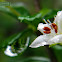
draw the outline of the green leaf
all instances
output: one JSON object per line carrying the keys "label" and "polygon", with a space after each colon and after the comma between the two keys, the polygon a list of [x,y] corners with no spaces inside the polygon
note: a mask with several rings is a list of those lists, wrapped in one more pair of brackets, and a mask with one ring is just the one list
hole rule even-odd
{"label": "green leaf", "polygon": [[18,19],[20,19],[22,23],[23,21],[26,22],[25,20],[29,21],[27,22],[34,21],[36,19],[40,18],[41,16],[40,12],[39,14],[38,14],[34,16],[29,16],[23,17],[19,16]]}
{"label": "green leaf", "polygon": [[21,42],[23,42],[21,41],[26,42],[25,39],[31,35],[33,31],[30,29],[26,29],[25,31],[15,34],[7,38],[7,39],[0,43],[0,45],[1,43],[0,48],[2,47],[6,47],[4,46],[10,45],[14,43],[20,41]]}
{"label": "green leaf", "polygon": [[7,38],[6,40],[2,41],[2,43],[0,43],[1,44],[0,47],[1,48],[11,44],[17,39],[20,37],[21,33],[17,33],[19,34],[15,34]]}
{"label": "green leaf", "polygon": [[47,9],[45,8],[40,11],[40,12],[42,15],[42,19],[47,19],[45,20],[50,19],[55,17],[53,16],[56,16],[58,11],[61,11],[59,10],[53,10],[55,9],[51,10],[53,9]]}
{"label": "green leaf", "polygon": [[2,6],[4,7],[0,7],[0,11],[7,14],[12,16],[15,17],[19,16],[21,15],[14,10],[14,9],[9,6],[8,7]]}
{"label": "green leaf", "polygon": [[42,18],[43,17],[51,12],[51,9],[44,8],[39,12],[42,14]]}
{"label": "green leaf", "polygon": [[23,3],[13,3],[11,6],[12,8],[18,12],[21,16],[25,16],[30,15],[30,14],[26,7]]}
{"label": "green leaf", "polygon": [[13,7],[13,9],[17,11],[21,16],[25,16],[30,15],[27,9],[22,6],[20,7]]}
{"label": "green leaf", "polygon": [[[28,11],[25,7],[17,4],[21,4],[21,3],[18,3],[16,4],[16,3],[11,4],[11,6],[7,6],[5,7],[4,5],[3,7],[0,7],[0,11],[4,12],[4,13],[8,14],[14,17],[17,18],[18,16],[27,16],[27,15],[30,15],[30,13]],[[15,4],[14,6],[13,4]],[[16,6],[15,6],[16,5]]]}
{"label": "green leaf", "polygon": [[44,17],[46,20],[49,19],[53,18],[58,14],[56,13],[60,10],[51,10],[49,13],[44,16]]}
{"label": "green leaf", "polygon": [[38,24],[41,20],[41,13],[39,13],[33,16],[29,16],[23,17],[19,16],[18,19],[21,21],[19,22],[23,22],[29,24],[36,26],[38,25]]}
{"label": "green leaf", "polygon": [[24,30],[24,31],[13,35],[8,38],[1,43],[0,42],[1,45],[0,46],[1,50],[3,46],[3,49],[7,47],[8,45],[12,45],[11,46],[12,50],[11,48],[12,52],[13,52],[18,54],[23,52],[23,50],[24,52],[27,47],[29,43],[30,39],[30,37],[33,33],[34,32],[30,29],[28,29]]}

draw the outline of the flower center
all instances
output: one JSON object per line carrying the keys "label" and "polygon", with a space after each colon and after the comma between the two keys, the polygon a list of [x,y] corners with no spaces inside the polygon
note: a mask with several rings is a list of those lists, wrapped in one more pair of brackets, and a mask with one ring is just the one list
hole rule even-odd
{"label": "flower center", "polygon": [[47,34],[51,33],[51,29],[49,27],[45,27],[42,29],[46,31],[42,31],[46,34]]}
{"label": "flower center", "polygon": [[[45,27],[42,29],[46,31],[42,31],[46,34],[47,34],[51,33],[51,29],[54,30],[53,29],[55,30],[55,33],[57,33],[58,28],[56,24],[55,23],[51,23],[50,20],[47,20],[47,21],[44,19],[43,19],[45,23],[49,25],[51,28],[52,29],[48,28],[50,27]],[[49,24],[50,22],[50,26]]]}

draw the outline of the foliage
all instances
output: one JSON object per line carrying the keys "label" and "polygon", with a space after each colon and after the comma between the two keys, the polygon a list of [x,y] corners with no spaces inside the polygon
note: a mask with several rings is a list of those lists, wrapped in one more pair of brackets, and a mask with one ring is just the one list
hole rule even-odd
{"label": "foliage", "polygon": [[[26,28],[24,28],[25,29],[21,31],[21,30],[15,34],[11,34],[11,36],[10,36],[5,39],[4,38],[4,42],[3,39],[1,43],[0,41],[0,50],[3,50],[4,51],[8,45],[11,45],[12,47],[15,51],[16,52],[18,53],[17,51],[19,51],[17,50],[21,51],[20,48],[23,48],[24,50],[22,52],[19,52],[19,53],[18,57],[21,55],[21,57],[24,53],[27,53],[28,55],[27,57],[28,58],[23,58],[23,61],[21,58],[21,62],[30,62],[28,61],[35,62],[42,62],[40,61],[45,62],[49,62],[50,60],[49,61],[48,56],[45,51],[45,48],[43,47],[38,48],[37,50],[35,49],[36,50],[31,50],[28,46],[32,41],[33,43],[33,41],[37,36],[37,31],[38,33],[37,28],[37,27],[40,22],[44,23],[43,20],[43,19],[47,19],[45,20],[49,19],[53,21],[52,22],[54,21],[52,20],[57,13],[58,10],[45,9],[45,8],[39,11],[40,12],[34,15],[31,15],[27,9],[23,6],[16,6],[18,5],[14,6],[15,5],[12,6],[0,7],[0,11],[3,13],[8,15],[12,17],[10,18],[15,18],[13,19],[17,20],[18,23],[22,23],[23,24],[22,27],[23,28],[23,26],[26,26]],[[54,51],[56,56],[57,56],[58,60],[58,62],[61,62],[62,61],[60,55],[61,57],[61,52],[59,51],[62,51],[62,50],[61,46],[57,45],[52,47]],[[33,55],[34,52],[36,56],[37,53],[38,55],[43,54],[44,57],[46,57],[48,58],[39,57],[30,57],[29,56],[31,54]],[[27,38],[29,38],[27,45],[26,47]],[[22,55],[22,53],[24,51],[24,52]],[[29,54],[28,53],[29,52],[30,53],[30,54]],[[27,50],[27,52],[25,51]],[[42,54],[41,52],[42,50]]]}

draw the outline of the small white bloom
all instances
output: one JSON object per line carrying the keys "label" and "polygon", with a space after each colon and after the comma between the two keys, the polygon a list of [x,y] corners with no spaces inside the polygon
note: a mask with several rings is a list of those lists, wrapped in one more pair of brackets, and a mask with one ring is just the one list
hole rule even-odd
{"label": "small white bloom", "polygon": [[11,50],[11,46],[7,46],[7,49],[3,52],[7,55],[13,57],[13,56],[17,56],[17,53],[13,53]]}
{"label": "small white bloom", "polygon": [[[56,18],[55,16],[55,20],[52,24],[49,20],[45,21],[47,20],[43,20],[47,23],[45,24],[41,23],[39,24],[37,29],[44,34],[39,36],[32,42],[32,44],[28,47],[36,48],[41,46],[54,44],[58,43],[62,43],[62,11],[59,11],[57,14]],[[49,22],[49,23],[48,24],[48,22]]]}

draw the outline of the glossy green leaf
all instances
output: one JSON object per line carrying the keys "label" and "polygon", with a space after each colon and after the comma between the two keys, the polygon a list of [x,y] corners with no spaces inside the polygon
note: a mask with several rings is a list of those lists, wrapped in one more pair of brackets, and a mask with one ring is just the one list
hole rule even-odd
{"label": "glossy green leaf", "polygon": [[29,43],[30,39],[30,37],[33,33],[34,32],[30,29],[28,29],[24,30],[24,31],[13,35],[8,38],[1,43],[0,48],[4,47],[2,48],[4,48],[9,45],[10,45],[12,49],[10,50],[13,52],[18,54],[23,52],[27,47]]}
{"label": "glossy green leaf", "polygon": [[20,41],[21,43],[21,41],[26,42],[25,39],[26,41],[26,38],[30,36],[30,33],[31,35],[33,31],[30,29],[28,29],[24,31],[13,35],[9,37],[1,43],[0,44],[1,44],[0,47],[1,49],[1,47],[5,47],[5,46],[13,44],[15,42],[16,42]]}
{"label": "glossy green leaf", "polygon": [[57,14],[58,10],[51,10],[49,13],[44,16],[44,17],[46,20],[49,19],[54,18]]}
{"label": "glossy green leaf", "polygon": [[[8,6],[4,7],[6,6],[0,7],[0,11],[1,11],[12,16],[16,18],[19,16],[25,16],[30,15],[27,9],[23,6],[19,5],[20,4],[22,3],[16,3],[18,4],[14,3],[12,4],[11,5],[12,6]],[[17,4],[15,5],[17,6],[13,5],[13,4]]]}
{"label": "glossy green leaf", "polygon": [[33,25],[37,27],[38,24],[41,20],[41,13],[39,13],[33,16],[29,16],[23,17],[19,16],[18,18],[20,21],[21,22],[27,23],[28,24]]}
{"label": "glossy green leaf", "polygon": [[40,13],[42,14],[42,18],[47,19],[45,20],[53,18],[58,14],[56,13],[60,10],[56,10],[48,9],[45,8],[41,10]]}
{"label": "glossy green leaf", "polygon": [[25,16],[30,15],[30,14],[27,7],[22,3],[21,2],[19,3],[20,2],[11,4],[11,7],[18,12],[21,16]]}
{"label": "glossy green leaf", "polygon": [[40,13],[42,14],[42,18],[43,17],[51,12],[51,9],[47,9],[45,8],[40,11]]}

